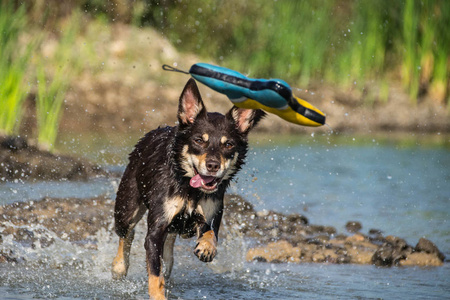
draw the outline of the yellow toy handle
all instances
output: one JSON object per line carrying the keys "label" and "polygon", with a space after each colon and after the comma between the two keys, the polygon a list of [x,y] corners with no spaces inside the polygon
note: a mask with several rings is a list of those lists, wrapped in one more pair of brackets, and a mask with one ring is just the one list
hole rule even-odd
{"label": "yellow toy handle", "polygon": [[[295,111],[288,105],[284,108],[275,108],[269,107],[264,105],[259,102],[252,99],[247,98],[242,101],[238,101],[237,102],[235,98],[233,102],[237,107],[243,108],[254,109],[262,109],[270,113],[272,113],[289,122],[305,126],[314,127],[322,126],[323,123],[316,122],[300,114]],[[324,117],[324,113],[306,101],[295,96],[293,96],[293,100],[299,102],[297,103],[312,111]]]}

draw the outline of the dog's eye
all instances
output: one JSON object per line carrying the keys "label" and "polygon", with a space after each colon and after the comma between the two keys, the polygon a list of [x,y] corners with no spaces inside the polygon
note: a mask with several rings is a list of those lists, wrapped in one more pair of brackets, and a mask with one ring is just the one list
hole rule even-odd
{"label": "dog's eye", "polygon": [[226,149],[230,149],[234,148],[234,144],[231,142],[226,142],[224,145],[224,146]]}
{"label": "dog's eye", "polygon": [[196,138],[195,137],[194,142],[199,145],[204,145],[205,141],[201,138]]}

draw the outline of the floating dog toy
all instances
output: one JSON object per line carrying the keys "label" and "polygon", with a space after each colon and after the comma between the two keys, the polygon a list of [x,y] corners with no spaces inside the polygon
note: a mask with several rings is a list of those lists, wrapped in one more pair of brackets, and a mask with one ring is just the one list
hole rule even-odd
{"label": "floating dog toy", "polygon": [[214,90],[227,96],[233,104],[240,108],[255,109],[261,109],[277,115],[287,121],[300,125],[317,127],[325,124],[325,115],[318,109],[306,101],[294,96],[290,87],[286,82],[280,79],[252,79],[245,76],[238,72],[225,68],[204,63],[198,63],[191,66],[189,73],[163,64],[163,70],[182,72],[180,73],[190,74],[193,78]]}

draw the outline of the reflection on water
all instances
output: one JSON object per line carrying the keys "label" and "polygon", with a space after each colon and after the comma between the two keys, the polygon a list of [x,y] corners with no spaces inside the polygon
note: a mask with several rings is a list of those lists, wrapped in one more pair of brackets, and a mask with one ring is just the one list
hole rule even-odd
{"label": "reflection on water", "polygon": [[[398,143],[379,143],[375,140],[367,140],[361,144],[341,143],[329,139],[319,142],[317,138],[299,140],[290,138],[275,142],[262,138],[253,143],[245,166],[231,190],[244,196],[259,209],[270,209],[282,212],[298,212],[307,216],[311,223],[336,226],[340,233],[348,220],[362,221],[364,233],[373,228],[405,238],[413,245],[423,236],[432,240],[449,258],[450,254],[450,228],[448,224],[450,209],[450,153],[449,148],[414,146],[399,147]],[[323,299],[352,298],[377,299],[414,298],[443,299],[450,294],[450,268],[448,263],[439,268],[377,268],[372,266],[311,264],[283,264],[245,263],[244,258],[246,242],[238,233],[229,232],[226,238],[221,241],[217,260],[206,267],[193,254],[194,241],[177,241],[175,252],[175,263],[172,281],[169,285],[170,299]],[[144,229],[138,232],[133,246],[129,278],[116,283],[111,280],[109,267],[116,250],[117,238],[112,232],[112,222],[97,233],[98,250],[59,240],[45,249],[38,245],[33,249],[16,243],[7,235],[0,243],[0,251],[13,251],[26,260],[15,264],[0,264],[0,295],[5,299],[55,298],[60,299],[148,299],[143,243]],[[43,197],[88,197],[109,193],[113,196],[119,179],[97,179],[87,182],[72,182],[0,183],[0,203],[39,199]],[[100,146],[103,152],[91,145],[90,157],[106,164],[123,165],[131,146],[127,144],[110,150],[116,155],[106,158],[109,146]],[[73,151],[86,146],[73,142]],[[55,235],[48,230],[44,234]]]}

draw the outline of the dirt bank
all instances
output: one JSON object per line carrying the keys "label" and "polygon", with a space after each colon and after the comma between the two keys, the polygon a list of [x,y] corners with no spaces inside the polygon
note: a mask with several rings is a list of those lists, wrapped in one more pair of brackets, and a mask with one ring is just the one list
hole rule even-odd
{"label": "dirt bank", "polygon": [[[231,231],[237,231],[243,234],[246,239],[256,246],[247,251],[247,260],[266,262],[290,262],[374,264],[381,266],[439,266],[443,264],[444,256],[433,243],[422,238],[414,248],[400,238],[391,236],[384,237],[378,230],[372,230],[368,236],[358,232],[350,235],[337,233],[335,228],[329,226],[309,224],[307,217],[297,214],[285,215],[269,211],[259,212],[255,211],[250,203],[235,195],[227,195],[225,202],[226,209],[220,238],[222,239]],[[98,197],[90,199],[52,199],[48,198],[38,201],[16,203],[0,207],[0,246],[4,238],[11,236],[17,242],[29,247],[47,247],[54,242],[54,237],[41,233],[48,229],[61,239],[96,249],[97,245],[96,234],[101,228],[111,229],[114,201],[106,197]],[[19,262],[23,260],[14,253],[3,251],[0,255],[0,262]],[[139,222],[140,230],[145,230],[145,222]]]}

